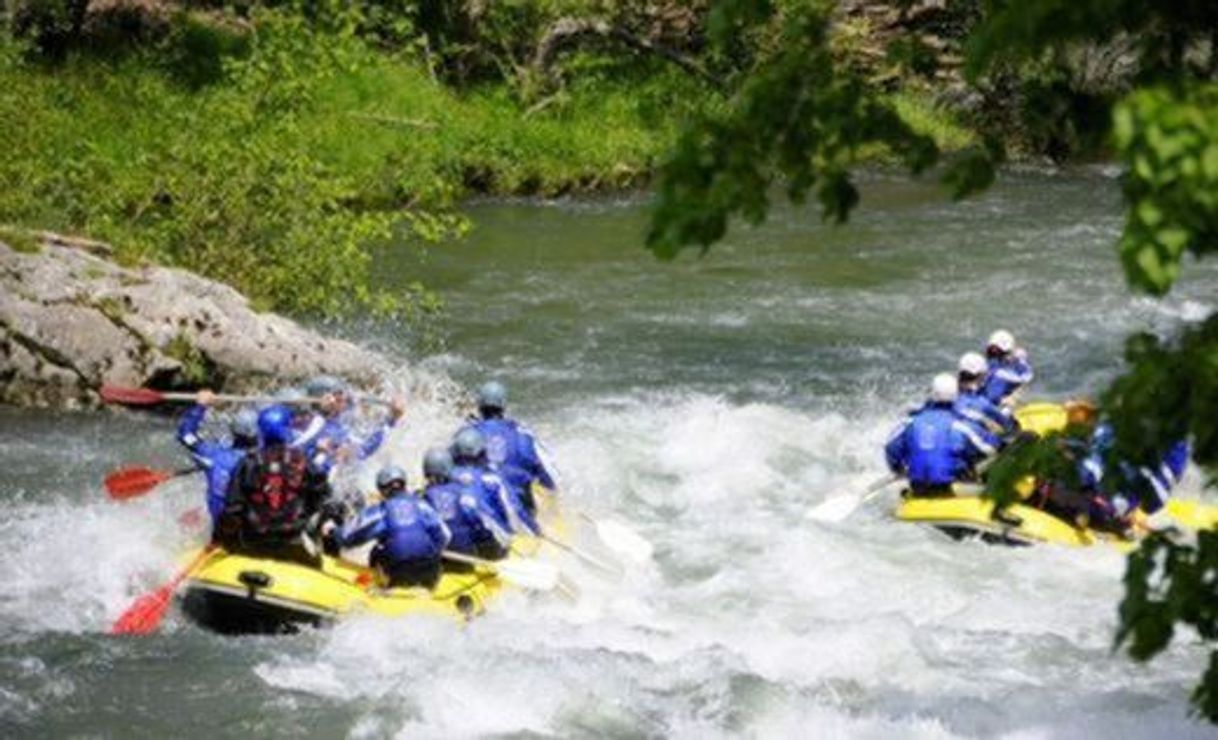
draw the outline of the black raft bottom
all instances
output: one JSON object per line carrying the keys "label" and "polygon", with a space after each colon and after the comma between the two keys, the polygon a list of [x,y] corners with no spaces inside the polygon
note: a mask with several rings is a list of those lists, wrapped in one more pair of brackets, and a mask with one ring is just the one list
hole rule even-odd
{"label": "black raft bottom", "polygon": [[1014,547],[1025,547],[1031,545],[1028,541],[993,532],[975,529],[965,526],[939,525],[933,526],[954,540],[960,541],[978,539],[987,544]]}
{"label": "black raft bottom", "polygon": [[303,627],[317,627],[326,624],[329,620],[314,613],[297,610],[278,604],[272,604],[252,599],[244,595],[235,595],[197,588],[188,589],[182,600],[182,607],[188,618],[203,627],[219,633],[228,635],[249,634],[289,634],[297,632]]}

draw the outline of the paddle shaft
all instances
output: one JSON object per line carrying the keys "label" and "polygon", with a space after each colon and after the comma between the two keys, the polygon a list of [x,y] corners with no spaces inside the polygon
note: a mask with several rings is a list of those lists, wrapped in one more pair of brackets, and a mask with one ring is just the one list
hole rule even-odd
{"label": "paddle shaft", "polygon": [[[274,403],[286,405],[304,405],[320,403],[321,399],[309,397],[294,399],[284,399],[271,396],[255,396],[232,394],[215,394],[213,398],[215,402],[224,403]],[[165,401],[186,402],[195,402],[198,398],[197,393],[179,392],[162,392],[161,396]]]}
{"label": "paddle shaft", "polygon": [[445,550],[440,553],[443,558],[451,561],[466,564],[487,567],[493,569],[498,570],[498,563],[474,556],[449,550]]}

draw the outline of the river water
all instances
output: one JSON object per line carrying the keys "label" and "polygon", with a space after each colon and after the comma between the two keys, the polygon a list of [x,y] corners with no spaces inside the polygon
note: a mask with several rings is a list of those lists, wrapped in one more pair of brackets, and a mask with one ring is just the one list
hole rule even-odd
{"label": "river water", "polygon": [[[109,468],[133,462],[178,465],[171,420],[144,416],[45,414],[0,410],[0,542],[0,736],[136,735],[507,736],[1212,737],[1214,731],[1187,718],[1187,696],[1206,655],[1189,635],[1147,666],[1110,651],[1124,561],[1109,550],[1007,549],[957,542],[888,518],[889,498],[833,526],[807,520],[806,511],[825,497],[858,489],[883,473],[880,446],[905,407],[917,401],[930,377],[1002,326],[1028,347],[1038,372],[1034,396],[1059,398],[1095,390],[1118,369],[1122,336],[1135,330],[1167,331],[1212,310],[1218,271],[1198,265],[1167,301],[1134,298],[1125,290],[1111,247],[1120,226],[1118,184],[1107,171],[1009,173],[983,199],[953,205],[930,186],[873,174],[864,186],[864,206],[846,228],[821,226],[815,214],[781,207],[763,229],[737,229],[707,256],[658,264],[639,245],[647,210],[643,200],[486,203],[471,208],[477,231],[465,243],[386,252],[376,270],[390,288],[421,278],[447,299],[444,351],[421,357],[408,329],[388,321],[339,328],[401,359],[404,369],[386,381],[413,392],[409,421],[384,454],[415,469],[422,448],[443,440],[458,424],[453,388],[494,376],[509,382],[514,410],[546,441],[562,475],[567,508],[627,522],[656,545],[654,557],[614,583],[565,562],[584,592],[578,603],[512,594],[467,627],[444,621],[355,619],[328,630],[276,638],[220,638],[174,618],[161,635],[119,640],[103,632],[135,595],[165,579],[188,538],[175,519],[202,499],[196,481],[180,481],[124,506],[106,501],[98,482]],[[1195,471],[1183,494],[1201,492]]]}

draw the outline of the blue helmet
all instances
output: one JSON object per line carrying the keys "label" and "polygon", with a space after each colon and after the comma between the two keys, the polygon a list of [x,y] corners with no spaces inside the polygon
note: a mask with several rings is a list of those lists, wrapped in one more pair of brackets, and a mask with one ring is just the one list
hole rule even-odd
{"label": "blue helmet", "polygon": [[264,445],[286,444],[289,440],[291,435],[292,413],[288,408],[282,405],[272,405],[261,411],[256,422]]}
{"label": "blue helmet", "polygon": [[480,409],[505,410],[507,403],[507,389],[503,384],[497,381],[489,381],[480,387],[477,396],[477,402]]}
{"label": "blue helmet", "polygon": [[378,490],[384,495],[389,495],[406,489],[407,485],[407,479],[406,472],[399,466],[391,464],[384,467],[379,471],[376,477],[376,485]]}
{"label": "blue helmet", "polygon": [[254,409],[246,407],[239,410],[230,422],[230,430],[235,443],[249,443],[257,440],[259,433],[259,415]]}
{"label": "blue helmet", "polygon": [[486,447],[484,437],[478,430],[471,427],[467,427],[459,432],[454,438],[451,448],[451,453],[455,462],[460,463],[478,461],[485,456]]}
{"label": "blue helmet", "polygon": [[452,456],[448,450],[440,447],[433,447],[426,451],[423,463],[423,471],[426,478],[437,480],[448,480],[454,463]]}

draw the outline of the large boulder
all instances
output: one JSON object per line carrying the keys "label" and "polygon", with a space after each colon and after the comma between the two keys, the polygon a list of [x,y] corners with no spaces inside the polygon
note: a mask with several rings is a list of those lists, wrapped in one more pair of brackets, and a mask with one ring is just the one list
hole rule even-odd
{"label": "large boulder", "polygon": [[382,357],[345,341],[326,338],[283,317],[254,311],[242,295],[232,288],[182,270],[152,266],[126,269],[105,258],[105,245],[58,240],[51,237],[33,251],[19,251],[0,241],[0,402],[22,405],[75,407],[97,403],[97,389],[104,384],[170,389],[217,388],[233,392],[247,392],[324,373],[338,375],[361,384],[372,384],[389,367]]}

